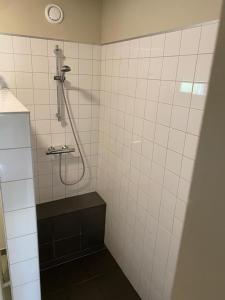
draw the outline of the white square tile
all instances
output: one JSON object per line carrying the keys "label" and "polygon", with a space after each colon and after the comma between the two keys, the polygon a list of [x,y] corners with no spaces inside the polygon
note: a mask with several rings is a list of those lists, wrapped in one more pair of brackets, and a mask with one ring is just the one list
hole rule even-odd
{"label": "white square tile", "polygon": [[48,89],[49,87],[48,74],[42,73],[33,73],[33,80],[34,88],[37,89]]}
{"label": "white square tile", "polygon": [[137,135],[141,136],[142,135],[143,125],[143,120],[144,119],[138,118],[135,117],[134,119],[133,132]]}
{"label": "white square tile", "polygon": [[160,34],[158,35],[152,36],[151,43],[151,57],[156,57],[163,56],[164,49],[165,35],[166,34]]}
{"label": "white square tile", "polygon": [[36,128],[36,134],[49,134],[50,132],[50,120],[38,120],[35,122]]}
{"label": "white square tile", "polygon": [[177,76],[177,80],[182,81],[189,81],[189,82],[193,81],[194,77],[196,62],[197,56],[195,55],[189,55],[185,56],[180,56],[179,59],[178,69]]}
{"label": "white square tile", "polygon": [[14,300],[31,300],[29,299],[36,300],[41,300],[40,285],[40,283],[38,279],[37,281],[31,282],[17,287],[13,287],[13,292]]}
{"label": "white square tile", "polygon": [[50,95],[48,90],[34,89],[34,104],[46,104],[46,105],[50,103]]}
{"label": "white square tile", "polygon": [[160,92],[159,98],[159,102],[167,103],[168,104],[172,104],[174,95],[175,83],[174,81],[161,81]]}
{"label": "white square tile", "polygon": [[4,212],[20,209],[34,206],[35,204],[34,194],[33,181],[32,179],[28,179],[26,180],[14,181],[10,182],[2,183],[2,192],[4,207]]}
{"label": "white square tile", "polygon": [[163,183],[164,172],[164,168],[161,166],[153,162],[152,161],[151,177],[153,180],[161,184]]}
{"label": "white square tile", "polygon": [[130,47],[129,56],[131,58],[137,58],[139,54],[139,39],[135,39],[130,41],[129,42],[129,49]]}
{"label": "white square tile", "polygon": [[153,151],[153,142],[146,140],[144,140],[142,144],[142,152],[143,156],[144,156],[149,159],[153,158],[152,157]]}
{"label": "white square tile", "polygon": [[[162,199],[161,207],[164,212],[170,216],[165,216],[168,218],[172,217],[172,219],[169,223],[171,223],[170,222],[173,223],[173,217],[175,209],[176,201],[176,197],[166,190],[164,189],[163,188]],[[160,217],[160,226],[162,226],[166,224],[164,223],[168,224],[168,223],[168,222],[162,222],[161,224],[161,221],[166,221],[165,219],[163,220]],[[166,228],[167,230],[172,231],[172,224]]]}
{"label": "white square tile", "polygon": [[[101,70],[100,66],[101,68],[100,62],[96,60],[97,61],[93,60],[93,75],[97,75],[100,76],[101,74]],[[127,66],[126,75],[127,77],[128,69],[128,60],[126,60],[127,62]],[[125,71],[124,72],[125,74]]]}
{"label": "white square tile", "polygon": [[160,81],[158,80],[148,80],[147,93],[146,99],[147,98],[149,100],[154,101],[158,101],[160,88]]}
{"label": "white square tile", "polygon": [[208,86],[206,83],[194,83],[193,88],[193,92],[191,102],[191,106],[192,108],[201,109],[203,110],[205,106],[206,99]]}
{"label": "white square tile", "polygon": [[175,195],[177,194],[179,181],[179,176],[177,176],[177,175],[173,173],[168,170],[165,170],[164,183],[164,185],[168,191],[169,191]]}
{"label": "white square tile", "polygon": [[165,166],[166,154],[166,148],[158,145],[156,144],[154,144],[153,158],[153,162],[154,161],[162,166]]}
{"label": "white square tile", "polygon": [[1,127],[0,136],[0,149],[18,148],[23,147],[30,147],[30,133],[29,120],[29,116],[28,112],[23,114],[1,114],[0,117],[0,129]]}
{"label": "white square tile", "polygon": [[37,231],[36,224],[36,218],[35,207],[30,207],[32,208],[28,208],[15,211],[7,212],[5,214],[5,224],[6,228],[7,238],[8,239],[14,238],[34,233]]}
{"label": "white square tile", "polygon": [[11,36],[7,35],[0,35],[0,52],[3,53],[13,53],[12,38]]}
{"label": "white square tile", "polygon": [[137,77],[138,65],[138,60],[136,59],[129,59],[128,73],[128,77],[136,78]]}
{"label": "white square tile", "polygon": [[18,72],[14,73],[16,74],[16,87],[19,88],[33,88],[33,86],[32,73]]}
{"label": "white square tile", "polygon": [[136,77],[139,78],[146,78],[148,77],[150,62],[149,58],[139,58],[137,61],[138,66],[137,71]]}
{"label": "white square tile", "polygon": [[192,109],[191,108],[188,122],[188,126],[187,131],[195,135],[199,135],[200,134],[201,124],[202,124],[203,112],[199,110]]}
{"label": "white square tile", "polygon": [[62,41],[54,40],[49,40],[47,41],[48,45],[48,56],[51,56],[55,57],[56,53],[56,46],[58,46],[59,50],[58,52],[57,50],[57,55],[61,57],[63,56],[63,43]]}
{"label": "white square tile", "polygon": [[213,59],[213,55],[211,54],[202,54],[198,56],[196,70],[195,77],[195,81],[200,82],[208,82],[210,77],[212,63]]}
{"label": "white square tile", "polygon": [[160,261],[162,264],[166,263],[169,250],[170,237],[171,237],[170,233],[169,232],[165,230],[160,227],[159,228],[158,234],[157,236],[155,252],[156,254],[155,259]]}
{"label": "white square tile", "polygon": [[161,75],[162,80],[175,80],[177,72],[178,58],[179,57],[164,57],[163,61],[162,76]]}
{"label": "white square tile", "polygon": [[1,53],[0,54],[0,70],[3,71],[14,71],[14,65],[13,54]]}
{"label": "white square tile", "polygon": [[13,41],[13,47],[14,53],[23,54],[30,54],[31,52],[30,38],[24,37],[14,36],[12,37]]}
{"label": "white square tile", "polygon": [[[50,123],[51,125],[51,133],[64,133],[65,131],[65,127],[61,127],[63,126],[55,119],[53,121],[52,119]],[[44,120],[40,121],[44,123],[42,125],[43,127],[46,122],[46,126],[48,129],[48,122],[50,121]],[[85,123],[89,123],[85,120],[84,119]],[[82,120],[79,120],[79,124],[81,121]],[[47,134],[48,132],[46,131],[45,133]]]}
{"label": "white square tile", "polygon": [[39,266],[38,259],[36,258],[10,265],[10,270],[12,286],[14,287],[25,284],[29,282],[34,281],[39,279]]}
{"label": "white square tile", "polygon": [[35,120],[49,120],[50,118],[50,114],[49,105],[35,105]]}
{"label": "white square tile", "polygon": [[185,157],[184,156],[182,160],[181,177],[187,180],[191,181],[193,171],[194,167],[194,161],[191,159]]}
{"label": "white square tile", "polygon": [[143,123],[143,137],[148,140],[152,140],[151,141],[154,139],[155,125],[154,123],[146,120],[144,120]]}
{"label": "white square tile", "polygon": [[176,105],[186,107],[190,107],[191,100],[193,88],[193,83],[189,82],[176,82],[174,98],[174,100],[173,104]]}
{"label": "white square tile", "polygon": [[145,114],[145,118],[150,121],[153,121],[153,123],[156,119],[157,114],[157,110],[158,104],[155,102],[150,101],[146,102]]}
{"label": "white square tile", "polygon": [[90,75],[92,74],[92,60],[88,59],[79,59],[79,74],[83,74]]}
{"label": "white square tile", "polygon": [[93,57],[92,49],[92,45],[86,44],[79,44],[79,58],[88,59],[92,59]]}
{"label": "white square tile", "polygon": [[32,55],[40,55],[47,56],[48,52],[47,41],[48,40],[42,39],[31,38],[31,51]]}
{"label": "white square tile", "polygon": [[159,103],[158,105],[157,118],[157,122],[163,125],[169,126],[170,122],[170,121],[172,106],[167,104]]}
{"label": "white square tile", "polygon": [[32,72],[31,56],[30,55],[16,54],[14,55],[15,65],[15,71],[22,72]]}
{"label": "white square tile", "polygon": [[164,52],[164,56],[172,56],[179,55],[180,47],[181,35],[181,31],[173,31],[175,32],[166,33],[165,44]]}
{"label": "white square tile", "polygon": [[185,180],[181,178],[180,178],[178,190],[178,198],[186,202],[188,201],[189,195],[191,184],[190,182]]}
{"label": "white square tile", "polygon": [[184,222],[182,222],[178,219],[175,216],[174,220],[173,229],[173,234],[176,238],[181,239],[182,235]]}
{"label": "white square tile", "polygon": [[33,72],[48,73],[48,58],[45,56],[32,56],[32,64]]}
{"label": "white square tile", "polygon": [[8,88],[13,89],[11,88],[16,88],[15,73],[13,72],[0,72],[0,88]]}
{"label": "white square tile", "polygon": [[19,148],[21,149],[16,149],[0,150],[0,154],[1,168],[0,173],[1,181],[3,182],[16,180],[32,178],[33,174],[32,173],[32,163],[31,152],[30,148]]}
{"label": "white square tile", "polygon": [[91,118],[92,114],[92,112],[91,105],[79,105],[79,109],[78,110],[79,114],[79,118]]}
{"label": "white square tile", "polygon": [[140,38],[139,41],[139,57],[150,57],[151,49],[151,37],[143,37],[145,38]]}
{"label": "white square tile", "polygon": [[180,174],[181,169],[182,155],[179,154],[173,151],[169,150],[167,151],[166,168],[167,168],[171,171],[178,175]]}
{"label": "white square tile", "polygon": [[36,134],[37,143],[36,147],[38,148],[36,149],[42,149],[46,148],[47,149],[51,144],[52,146],[52,135],[46,134],[38,134],[37,136]]}
{"label": "white square tile", "polygon": [[[101,60],[101,51],[102,47],[98,45],[93,45],[93,59],[97,60]],[[123,57],[128,58],[129,56],[129,44],[128,42],[124,42],[124,46],[121,48],[123,48],[122,53],[123,51],[124,55]],[[64,47],[64,52],[65,50],[65,45]]]}
{"label": "white square tile", "polygon": [[[92,86],[92,76],[88,75],[79,75],[79,88],[83,89],[90,90]],[[71,84],[73,87],[77,87],[78,86],[77,83],[77,79],[76,77],[72,78],[71,77],[67,76],[67,78],[71,80],[72,79],[73,81],[72,80]]]}
{"label": "white square tile", "polygon": [[184,148],[185,134],[184,132],[174,129],[171,128],[170,130],[169,137],[168,148],[182,154]]}
{"label": "white square tile", "polygon": [[169,128],[165,126],[161,125],[156,125],[155,136],[155,142],[165,147],[167,146],[169,132]]}
{"label": "white square tile", "polygon": [[147,87],[148,81],[145,79],[139,79],[137,80],[136,89],[136,97],[138,98],[145,99],[146,97]]}
{"label": "white square tile", "polygon": [[182,31],[181,45],[180,54],[182,55],[186,55],[197,54],[199,45],[201,31],[201,27],[196,27],[194,28],[186,29]]}
{"label": "white square tile", "polygon": [[172,232],[173,224],[173,214],[169,214],[165,207],[161,205],[160,210],[159,220],[160,226],[170,232]]}
{"label": "white square tile", "polygon": [[162,69],[163,60],[162,57],[158,57],[160,58],[151,58],[150,60],[149,75],[149,79],[160,79],[161,75]]}
{"label": "white square tile", "polygon": [[160,184],[153,181],[151,181],[150,184],[150,200],[149,207],[151,207],[150,213],[154,218],[158,218],[160,209],[160,205],[162,189]]}
{"label": "white square tile", "polygon": [[200,40],[199,53],[213,53],[215,48],[217,35],[218,29],[218,23],[212,23],[214,24],[204,25],[202,27],[201,38]]}
{"label": "white square tile", "polygon": [[189,109],[184,107],[174,106],[173,107],[172,112],[171,123],[171,127],[179,130],[186,131],[188,119],[189,111]]}
{"label": "white square tile", "polygon": [[176,218],[177,218],[182,221],[184,221],[185,217],[186,209],[186,203],[182,201],[178,200],[176,205],[175,214]]}
{"label": "white square tile", "polygon": [[193,135],[187,134],[186,137],[184,151],[184,155],[190,158],[195,159],[196,154],[197,150],[198,142],[198,137]]}
{"label": "white square tile", "polygon": [[7,241],[8,245],[9,257],[10,264],[12,264],[20,262],[37,257],[38,257],[38,251],[37,234],[35,233],[33,234],[27,235],[22,237],[16,238],[11,239]]}
{"label": "white square tile", "polygon": [[32,105],[34,101],[33,90],[34,89],[17,89],[17,96],[20,102],[26,106],[28,104]]}
{"label": "white square tile", "polygon": [[74,58],[78,58],[79,56],[78,50],[79,46],[78,48],[78,43],[68,42],[64,42],[64,56],[67,57]]}
{"label": "white square tile", "polygon": [[[174,237],[172,237],[170,248],[170,251],[168,259],[167,272],[169,272],[172,276],[173,278],[170,280],[172,280],[171,285],[173,285],[173,281],[175,273],[176,270],[177,260],[179,252],[180,242],[178,238]],[[172,286],[171,287],[172,289]]]}

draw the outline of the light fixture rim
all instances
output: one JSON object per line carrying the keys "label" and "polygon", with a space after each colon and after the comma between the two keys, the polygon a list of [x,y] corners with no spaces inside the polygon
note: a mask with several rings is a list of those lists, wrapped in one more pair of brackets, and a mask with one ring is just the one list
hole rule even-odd
{"label": "light fixture rim", "polygon": [[[53,3],[52,4],[48,4],[45,8],[45,16],[48,22],[54,24],[61,23],[63,21],[64,15],[62,8],[58,5]],[[55,8],[59,10],[60,14],[60,18],[56,20],[50,18],[52,17],[49,16],[49,12],[51,8]]]}

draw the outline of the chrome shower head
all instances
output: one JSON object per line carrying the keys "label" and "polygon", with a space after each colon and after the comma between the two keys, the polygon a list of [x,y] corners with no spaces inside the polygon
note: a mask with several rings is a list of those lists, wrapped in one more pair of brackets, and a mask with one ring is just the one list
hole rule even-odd
{"label": "chrome shower head", "polygon": [[63,73],[72,71],[71,70],[71,68],[69,66],[65,65],[63,67],[62,65],[61,72]]}

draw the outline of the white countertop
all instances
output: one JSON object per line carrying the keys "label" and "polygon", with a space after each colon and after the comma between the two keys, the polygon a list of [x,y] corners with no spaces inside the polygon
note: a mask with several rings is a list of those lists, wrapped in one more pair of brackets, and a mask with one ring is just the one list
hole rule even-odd
{"label": "white countertop", "polygon": [[29,113],[29,110],[14,96],[10,90],[6,89],[0,89],[0,113]]}

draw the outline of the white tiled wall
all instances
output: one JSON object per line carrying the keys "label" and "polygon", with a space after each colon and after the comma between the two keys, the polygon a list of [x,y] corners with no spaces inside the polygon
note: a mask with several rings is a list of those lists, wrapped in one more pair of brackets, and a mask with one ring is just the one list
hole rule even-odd
{"label": "white tiled wall", "polygon": [[[38,255],[36,213],[35,205],[34,188],[32,164],[30,134],[30,127],[29,112],[25,113],[18,113],[0,114],[0,160],[1,164],[0,173],[0,199],[3,203],[3,208],[5,224],[5,232],[9,265],[10,277],[13,300],[27,300],[34,299],[41,300],[40,291],[39,266]],[[35,289],[32,288],[35,284]]]}
{"label": "white tiled wall", "polygon": [[[99,90],[100,82],[100,46],[67,42],[21,37],[6,35],[0,35],[0,87],[5,86],[9,87],[23,104],[31,111],[32,137],[32,143],[36,182],[36,200],[39,202],[49,201],[64,197],[92,191],[96,189],[96,170],[98,147]],[[68,123],[68,117],[63,124],[58,123],[55,115],[57,111],[56,87],[56,83],[53,79],[56,68],[56,61],[54,49],[57,44],[63,52],[62,63],[70,66],[72,71],[66,74],[67,81],[65,83],[74,121],[75,121],[86,162],[87,171],[84,179],[78,185],[65,187],[59,180],[58,169],[58,158],[44,155],[49,146],[69,144],[74,146],[74,141],[71,129]],[[80,160],[71,155],[66,160],[66,169],[64,168],[64,178],[70,182],[77,179],[81,171],[81,164]],[[10,134],[9,129],[5,133],[5,137]],[[21,141],[17,135],[18,141]]]}
{"label": "white tiled wall", "polygon": [[[0,35],[0,87],[7,85],[31,111],[32,135],[32,143],[36,182],[36,197],[39,202],[49,201],[63,197],[95,190],[97,181],[97,190],[107,202],[106,244],[140,295],[142,299],[161,300],[169,300],[174,274],[182,229],[203,113],[218,23],[215,22],[188,29],[107,45],[103,47],[66,42]],[[28,162],[31,158],[23,141],[18,134],[15,141],[20,149],[10,149],[5,152],[4,144],[13,128],[7,128],[8,132],[3,132],[5,142],[0,144],[0,160],[6,159],[8,165],[19,164],[21,172],[9,172],[3,180],[2,191],[7,197],[4,205],[7,227],[9,257],[15,271],[12,277],[16,299],[39,299],[40,295],[37,270],[30,274],[31,282],[27,282],[21,274],[26,274],[31,267],[36,265],[37,249],[35,226],[30,216],[34,215],[30,167],[22,168],[21,161],[16,161],[15,150]],[[78,186],[66,187],[60,183],[58,173],[58,161],[45,155],[48,146],[60,144],[74,144],[69,125],[58,123],[55,116],[56,110],[56,84],[53,80],[55,69],[55,59],[53,50],[57,43],[64,53],[63,63],[72,66],[72,72],[66,75],[68,79],[66,83],[69,100],[80,137],[88,171],[85,179]],[[81,168],[80,161],[69,156],[66,161],[65,178],[70,181],[76,178]],[[14,188],[19,190],[18,196],[22,201],[13,204]],[[27,129],[21,121],[17,127]]]}
{"label": "white tiled wall", "polygon": [[183,224],[203,113],[218,24],[216,21],[198,27],[102,46],[100,109],[100,138],[97,191],[103,196],[107,203],[106,244],[140,295],[142,299],[161,300],[169,300],[176,264]]}

